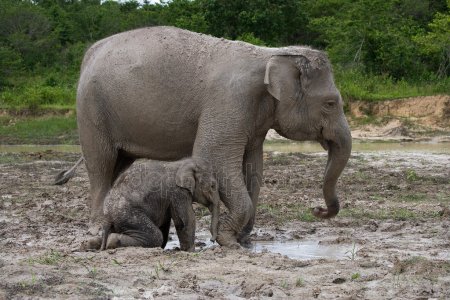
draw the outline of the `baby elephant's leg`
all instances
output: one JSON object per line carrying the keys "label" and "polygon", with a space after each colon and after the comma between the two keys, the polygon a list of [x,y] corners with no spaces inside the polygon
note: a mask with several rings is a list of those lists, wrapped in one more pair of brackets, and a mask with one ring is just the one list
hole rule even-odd
{"label": "baby elephant's leg", "polygon": [[120,222],[120,228],[126,229],[119,233],[111,233],[108,237],[106,245],[106,249],[112,249],[120,247],[128,247],[132,246],[139,247],[162,247],[163,243],[163,236],[160,229],[153,223],[143,211],[137,210],[133,212],[133,217],[132,217],[124,222]]}

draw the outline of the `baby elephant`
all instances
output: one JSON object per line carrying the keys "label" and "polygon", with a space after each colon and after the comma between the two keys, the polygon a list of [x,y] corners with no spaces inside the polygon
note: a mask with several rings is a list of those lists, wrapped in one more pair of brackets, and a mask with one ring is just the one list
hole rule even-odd
{"label": "baby elephant", "polygon": [[104,206],[104,212],[107,222],[104,226],[101,250],[127,246],[158,247],[164,248],[167,242],[171,220],[172,218],[179,238],[181,251],[194,251],[195,227],[195,217],[192,202],[197,202],[207,206],[211,213],[211,221],[210,230],[212,235],[211,240],[215,240],[217,235],[220,199],[216,181],[213,175],[211,166],[200,158],[190,158],[174,162],[148,161],[135,163],[119,177],[105,199]]}

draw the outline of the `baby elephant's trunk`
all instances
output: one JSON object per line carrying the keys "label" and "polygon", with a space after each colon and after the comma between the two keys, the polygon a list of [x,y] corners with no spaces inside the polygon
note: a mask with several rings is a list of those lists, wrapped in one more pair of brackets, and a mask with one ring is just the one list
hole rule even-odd
{"label": "baby elephant's trunk", "polygon": [[213,193],[211,201],[212,202],[208,207],[210,211],[211,215],[211,224],[210,226],[211,238],[210,240],[214,242],[216,240],[218,231],[218,225],[220,209],[220,198],[219,193],[217,188]]}
{"label": "baby elephant's trunk", "polygon": [[110,222],[109,222],[105,225],[103,225],[102,242],[101,246],[100,251],[106,250],[108,237],[110,235],[112,227],[112,223]]}

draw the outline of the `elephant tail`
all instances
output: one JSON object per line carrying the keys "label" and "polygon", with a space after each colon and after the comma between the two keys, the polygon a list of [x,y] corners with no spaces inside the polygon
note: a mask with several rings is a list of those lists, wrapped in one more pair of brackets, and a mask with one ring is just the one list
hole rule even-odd
{"label": "elephant tail", "polygon": [[54,185],[62,185],[68,182],[75,174],[76,168],[84,161],[84,157],[82,156],[81,156],[74,166],[73,165],[70,169],[61,171],[55,178]]}

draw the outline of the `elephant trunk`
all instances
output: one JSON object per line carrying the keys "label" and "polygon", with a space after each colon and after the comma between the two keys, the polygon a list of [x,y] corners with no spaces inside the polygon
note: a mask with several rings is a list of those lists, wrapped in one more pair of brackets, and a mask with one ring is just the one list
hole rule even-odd
{"label": "elephant trunk", "polygon": [[345,127],[341,130],[336,139],[326,141],[328,152],[328,160],[325,171],[323,187],[323,193],[327,208],[317,207],[313,209],[313,215],[319,218],[328,219],[326,218],[331,218],[337,215],[340,209],[339,202],[336,192],[336,187],[337,181],[348,161],[350,156],[352,145],[351,135],[348,126],[345,121]]}
{"label": "elephant trunk", "polygon": [[217,237],[218,229],[218,225],[220,209],[220,196],[217,188],[213,193],[210,206],[209,204],[209,208],[211,215],[211,222],[210,227],[211,237],[210,241],[215,241]]}

